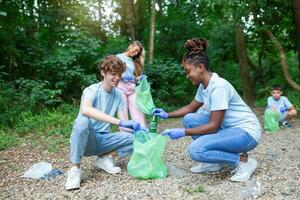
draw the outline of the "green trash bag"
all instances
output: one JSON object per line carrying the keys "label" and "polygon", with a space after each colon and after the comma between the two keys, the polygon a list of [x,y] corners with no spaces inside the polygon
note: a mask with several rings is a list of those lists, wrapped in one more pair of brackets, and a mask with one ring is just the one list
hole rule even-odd
{"label": "green trash bag", "polygon": [[280,113],[271,109],[266,109],[264,113],[264,128],[266,131],[275,132],[279,130],[279,123]]}
{"label": "green trash bag", "polygon": [[167,177],[168,173],[166,165],[162,159],[162,156],[165,148],[168,141],[168,136],[164,136],[159,134],[153,133],[147,133],[143,131],[139,131],[134,134],[133,153],[129,161],[127,166],[128,172],[131,176],[141,179],[150,179],[163,178]]}
{"label": "green trash bag", "polygon": [[136,94],[136,98],[135,103],[138,108],[144,113],[148,115],[152,115],[152,111],[155,107],[151,94],[150,90],[151,88],[146,78],[145,78],[143,79],[142,79],[138,86],[136,86],[135,90]]}

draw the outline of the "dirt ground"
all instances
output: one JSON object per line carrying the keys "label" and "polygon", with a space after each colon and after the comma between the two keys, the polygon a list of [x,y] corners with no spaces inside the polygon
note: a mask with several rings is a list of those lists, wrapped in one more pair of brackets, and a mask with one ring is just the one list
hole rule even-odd
{"label": "dirt ground", "polygon": [[[262,193],[257,199],[300,199],[300,120],[298,119],[292,123],[294,128],[282,129],[276,133],[263,133],[263,139],[260,145],[254,150],[249,153],[258,160],[258,167],[255,172],[250,181],[243,183],[235,183],[228,181],[231,175],[230,170],[224,170],[218,173],[193,174],[188,169],[197,163],[190,159],[186,151],[187,147],[191,140],[189,137],[169,142],[164,154],[164,159],[171,170],[168,177],[164,179],[146,180],[138,180],[130,176],[126,170],[127,159],[118,162],[122,169],[122,173],[115,175],[109,175],[102,171],[96,170],[92,165],[95,157],[84,158],[82,164],[83,177],[80,190],[70,191],[65,191],[65,187],[66,173],[70,166],[69,161],[69,147],[61,149],[57,152],[53,153],[48,152],[46,144],[33,143],[28,140],[24,139],[20,145],[0,152],[0,165],[1,169],[0,176],[0,199],[236,199],[241,188],[252,184],[256,181],[260,182],[263,188]],[[62,169],[64,173],[51,181],[20,178],[31,165],[41,161],[51,162],[54,168]],[[159,130],[174,127],[181,127],[181,120],[167,120],[160,123]],[[262,110],[255,110],[260,119],[262,119]]]}

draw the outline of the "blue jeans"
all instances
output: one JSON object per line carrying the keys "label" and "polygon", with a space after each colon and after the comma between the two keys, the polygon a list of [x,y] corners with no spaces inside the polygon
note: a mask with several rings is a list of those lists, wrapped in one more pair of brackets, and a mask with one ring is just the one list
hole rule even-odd
{"label": "blue jeans", "polygon": [[[256,147],[258,143],[252,136],[245,131],[240,128],[230,128],[226,129],[219,129],[216,133],[210,134],[201,134],[192,136],[193,140],[188,148],[188,152],[191,158],[196,161],[200,162],[211,163],[226,163],[234,165],[238,164],[240,160],[239,154],[250,151]],[[186,115],[183,119],[183,124],[185,128],[191,128],[202,125],[208,124],[210,116],[202,113],[191,113]]]}
{"label": "blue jeans", "polygon": [[133,149],[133,134],[125,132],[109,133],[101,133],[97,132],[93,129],[91,120],[87,117],[83,116],[79,116],[74,122],[70,142],[71,140],[71,162],[74,164],[79,164],[83,156],[89,156],[102,155],[114,151],[116,151],[121,158],[131,153]]}

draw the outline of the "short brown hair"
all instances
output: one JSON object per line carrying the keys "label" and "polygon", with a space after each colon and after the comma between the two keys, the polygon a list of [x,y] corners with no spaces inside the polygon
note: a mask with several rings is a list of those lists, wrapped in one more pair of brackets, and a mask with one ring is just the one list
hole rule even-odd
{"label": "short brown hair", "polygon": [[107,56],[101,60],[98,66],[99,71],[101,79],[103,79],[101,72],[102,70],[105,73],[109,72],[112,73],[116,73],[121,75],[125,70],[126,69],[126,65],[116,56],[112,55],[108,55],[110,56]]}
{"label": "short brown hair", "polygon": [[275,84],[273,85],[272,86],[272,92],[273,90],[282,91],[282,89],[280,85],[279,84]]}

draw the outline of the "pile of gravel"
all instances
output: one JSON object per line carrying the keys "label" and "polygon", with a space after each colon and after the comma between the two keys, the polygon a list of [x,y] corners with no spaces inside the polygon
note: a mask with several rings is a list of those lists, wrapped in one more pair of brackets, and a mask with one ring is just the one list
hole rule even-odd
{"label": "pile of gravel", "polygon": [[[44,145],[38,145],[25,141],[17,147],[0,152],[1,163],[0,184],[0,198],[3,199],[237,199],[238,192],[241,188],[259,181],[263,187],[263,192],[257,199],[300,199],[300,146],[299,139],[300,125],[299,120],[293,123],[294,129],[283,129],[274,134],[264,133],[262,143],[254,150],[249,153],[258,160],[258,167],[250,181],[243,183],[234,183],[229,181],[231,174],[230,169],[224,170],[219,173],[193,174],[188,170],[196,163],[189,158],[186,151],[187,147],[191,141],[189,137],[169,142],[164,154],[164,158],[170,170],[169,176],[164,179],[146,180],[138,180],[130,176],[126,170],[127,159],[118,162],[123,171],[119,174],[115,175],[110,175],[100,170],[94,169],[93,164],[95,157],[84,158],[82,164],[83,177],[80,190],[70,191],[65,191],[65,183],[68,170],[70,166],[69,161],[69,148],[62,149],[58,152],[53,153],[49,153]],[[46,161],[52,163],[53,168],[59,168],[63,170],[64,174],[51,181],[20,178],[31,165],[41,161]],[[160,124],[160,130],[172,127],[180,127],[182,123],[178,120],[167,120]]]}

